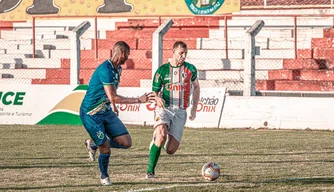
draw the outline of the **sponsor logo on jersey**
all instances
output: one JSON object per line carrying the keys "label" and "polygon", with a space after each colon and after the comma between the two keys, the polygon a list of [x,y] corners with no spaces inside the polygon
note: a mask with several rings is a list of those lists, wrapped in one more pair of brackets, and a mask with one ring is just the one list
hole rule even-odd
{"label": "sponsor logo on jersey", "polygon": [[169,91],[179,91],[186,90],[187,86],[187,83],[168,83],[165,85],[165,89]]}

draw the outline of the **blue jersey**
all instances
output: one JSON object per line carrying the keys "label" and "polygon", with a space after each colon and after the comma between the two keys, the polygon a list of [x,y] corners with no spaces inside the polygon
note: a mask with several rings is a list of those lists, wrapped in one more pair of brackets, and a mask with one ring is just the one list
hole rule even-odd
{"label": "blue jersey", "polygon": [[95,71],[94,72],[90,80],[86,94],[82,102],[81,107],[81,111],[85,113],[93,115],[94,114],[100,111],[104,111],[108,109],[110,109],[110,103],[109,99],[108,99],[104,89],[104,86],[109,85],[114,85],[117,89],[120,82],[120,77],[122,69],[120,65],[117,70],[113,65],[110,60],[106,60],[106,61],[99,65]]}

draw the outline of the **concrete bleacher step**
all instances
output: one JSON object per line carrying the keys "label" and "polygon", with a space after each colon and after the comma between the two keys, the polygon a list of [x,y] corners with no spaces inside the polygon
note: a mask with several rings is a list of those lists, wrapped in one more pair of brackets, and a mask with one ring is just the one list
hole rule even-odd
{"label": "concrete bleacher step", "polygon": [[[271,37],[280,38],[293,38],[294,36],[294,31],[293,29],[285,28],[274,29],[270,28],[262,28],[262,29],[255,38],[273,38]],[[317,28],[311,29],[313,28],[307,29],[298,29],[297,27],[297,37],[302,39],[309,38],[313,38],[311,37],[318,38],[323,37],[323,28]],[[237,28],[229,28],[228,31],[228,38],[240,38],[245,37],[246,31],[249,29]],[[225,38],[224,29],[210,29],[209,32],[209,37],[212,38]]]}
{"label": "concrete bleacher step", "polygon": [[[269,49],[292,49],[294,46],[294,38],[280,38],[272,37],[268,38],[260,37],[256,37],[255,40],[256,46],[260,46],[260,48]],[[226,49],[226,43],[225,38],[197,38],[197,49]],[[229,49],[244,49],[246,45],[245,42],[245,37],[241,38],[237,38],[239,39],[233,38],[228,40],[228,45],[227,45]],[[311,38],[305,38],[303,39],[297,39],[297,45],[298,49],[311,48]]]}
{"label": "concrete bleacher step", "polygon": [[53,79],[41,79],[35,78],[31,80],[31,84],[70,84],[70,79],[57,78]]}
{"label": "concrete bleacher step", "polygon": [[2,57],[0,60],[0,66],[3,65],[22,65],[21,69],[22,68],[60,68],[61,66],[61,59],[57,58],[45,59],[47,58],[8,58],[10,57],[4,58]]}
{"label": "concrete bleacher step", "polygon": [[[70,30],[77,26],[83,22],[86,21],[90,22],[91,26],[91,29],[95,24],[95,22],[93,17],[89,17],[85,18],[81,18],[71,19],[66,18],[50,19],[39,19],[35,21],[35,25],[37,29],[44,28],[61,28],[64,30]],[[98,18],[97,26],[100,30],[101,29],[115,30],[115,23],[118,22],[125,22],[129,19],[125,18]],[[27,22],[15,23],[13,23],[13,27],[15,30],[25,28],[31,28],[32,26],[32,22],[33,21],[29,20]]]}
{"label": "concrete bleacher step", "polygon": [[[172,27],[175,28],[189,28],[189,27],[193,28],[197,28],[212,27],[217,27],[218,29],[219,21],[219,20],[223,18],[223,17],[216,16],[218,17],[201,17],[197,16],[196,18],[174,18],[173,21],[174,23]],[[157,19],[128,19],[128,21],[126,22],[117,22],[116,25],[116,29],[126,28],[131,29],[155,28],[157,28],[159,24],[159,20]]]}
{"label": "concrete bleacher step", "polygon": [[1,78],[1,75],[0,78],[0,83],[1,85],[10,84],[20,84],[29,85],[33,82],[32,81],[31,79],[25,79],[9,78]]}
{"label": "concrete bleacher step", "polygon": [[[222,49],[216,50],[208,50],[188,49],[187,59],[201,59],[205,58],[210,59],[226,59],[226,51]],[[276,59],[291,58],[295,58],[295,54],[293,49],[261,49],[260,55],[255,56],[259,59]],[[150,49],[144,50],[131,50],[130,54],[131,58],[152,58],[152,52]],[[228,49],[228,55],[230,59],[244,59],[244,49]],[[95,58],[95,50],[81,50],[81,58]],[[308,58],[312,58],[312,50],[298,50],[298,57]],[[111,54],[111,49],[99,49],[99,58],[110,58]],[[172,50],[163,50],[163,58],[172,58]],[[62,53],[56,53],[51,51],[61,51],[59,50],[50,50],[50,53],[44,53],[43,51],[44,56],[55,55],[59,55]],[[66,54],[63,54],[63,58],[65,58]]]}
{"label": "concrete bleacher step", "polygon": [[[64,36],[70,38],[73,32],[73,31],[68,29],[64,30],[61,27],[61,30],[57,28],[40,28],[36,27],[35,29],[35,33],[38,38],[39,36],[43,37],[43,39],[51,35],[55,35],[60,38],[60,37]],[[18,36],[25,36],[23,37],[31,36],[30,38],[31,40],[33,35],[32,28],[24,28],[22,29],[18,29],[11,31],[8,30],[5,34],[5,35],[10,34],[15,34]],[[92,28],[90,28],[86,30],[84,34],[82,34],[81,38],[95,38],[95,30]],[[105,39],[106,37],[106,29],[98,29],[97,33],[97,37],[100,38]],[[41,36],[42,35],[43,35],[45,36]]]}
{"label": "concrete bleacher step", "polygon": [[[199,70],[198,72],[198,76],[199,80],[230,80],[243,81],[244,77],[244,71],[242,70]],[[263,80],[268,79],[268,70],[257,70],[255,74],[255,79],[259,79]]]}
{"label": "concrete bleacher step", "polygon": [[[241,70],[244,68],[244,59],[219,59],[197,58],[195,59],[187,59],[187,62],[194,64],[198,70],[220,70],[224,69]],[[149,58],[132,58],[130,54],[130,58],[127,61],[123,67],[123,69],[152,69],[152,60]],[[261,70],[283,69],[283,59],[257,59],[256,64],[256,69]],[[101,58],[97,60],[93,58],[82,58],[80,61],[80,69],[90,69],[95,68],[98,66],[108,58]],[[61,59],[61,68],[70,68],[70,59]],[[165,58],[164,63],[168,62]]]}
{"label": "concrete bleacher step", "polygon": [[[15,31],[0,31],[1,38],[11,40],[18,40],[33,39],[33,37],[32,33],[19,33],[19,34]],[[35,39],[67,39],[71,36],[68,35],[58,34],[46,34],[42,32],[39,34],[35,34]]]}
{"label": "concrete bleacher step", "polygon": [[[257,20],[263,20],[265,24],[265,27],[293,27],[294,25],[294,17],[289,16],[285,17],[260,17],[262,16],[256,17],[233,17],[232,15],[232,19],[227,21],[227,26],[230,27],[249,27],[253,25]],[[298,17],[297,20],[297,26],[300,27],[332,27],[333,25],[333,18],[329,17]],[[225,24],[225,20],[220,20],[219,26],[224,29]]]}
{"label": "concrete bleacher step", "polygon": [[323,81],[309,80],[311,81],[301,80],[264,80],[260,81],[257,81],[256,88],[258,90],[268,90],[287,91],[334,91],[334,81]]}
{"label": "concrete bleacher step", "polygon": [[334,69],[334,60],[332,59],[284,59],[283,62],[283,68],[286,69],[316,69],[314,70],[321,69]]}
{"label": "concrete bleacher step", "polygon": [[1,63],[3,61],[0,61],[0,65],[0,69],[19,69],[24,67],[23,64],[9,63]]}
{"label": "concrete bleacher step", "polygon": [[325,30],[324,28],[323,37],[326,38],[333,38],[334,36],[334,29],[332,28],[326,28]]}
{"label": "concrete bleacher step", "polygon": [[334,81],[275,81],[275,90],[283,90],[290,91],[288,90],[299,91],[334,91]]}
{"label": "concrete bleacher step", "polygon": [[45,78],[46,76],[46,69],[1,69],[1,73],[11,75],[8,77],[4,77],[7,78],[24,79],[41,78]]}
{"label": "concrete bleacher step", "polygon": [[[152,47],[152,37],[140,38],[132,38],[130,37],[126,39],[117,38],[109,39],[99,39],[98,41],[98,45],[99,49],[112,49],[113,46],[117,41],[122,40],[129,44],[131,50],[138,49],[151,49]],[[189,50],[190,49],[196,49],[196,38],[164,38],[163,41],[163,49],[173,49],[173,46],[176,41],[182,41],[186,43]],[[95,39],[92,39],[92,49],[95,49]]]}
{"label": "concrete bleacher step", "polygon": [[[131,37],[129,37],[125,39],[118,38],[104,39],[100,39],[97,41],[99,50],[100,49],[112,49],[114,45],[116,42],[121,40],[126,42],[130,47],[130,50],[137,49],[137,46],[138,42],[137,38]],[[95,49],[96,43],[96,39],[91,39],[91,49]],[[131,55],[131,52],[130,53]]]}
{"label": "concrete bleacher step", "polygon": [[[142,38],[151,38],[155,29],[144,29],[142,30],[121,30],[107,31],[106,34],[106,38],[108,39],[117,38],[121,38],[125,39],[129,37]],[[190,30],[184,29],[185,30],[174,29],[170,29],[164,36],[164,38],[202,38],[209,37],[209,29],[200,29],[194,30],[188,29]]]}
{"label": "concrete bleacher step", "polygon": [[0,75],[0,79],[4,79],[13,78],[13,75],[11,74],[6,73],[2,71],[1,71]]}
{"label": "concrete bleacher step", "polygon": [[[71,51],[69,50],[36,50],[36,58],[70,58],[71,56]],[[16,53],[2,54],[0,54],[0,57],[3,58],[32,58],[32,49],[29,53],[25,50],[17,50]]]}
{"label": "concrete bleacher step", "polygon": [[329,59],[334,58],[334,48],[322,47],[315,47],[317,48],[313,48],[313,58],[316,59]]}
{"label": "concrete bleacher step", "polygon": [[334,47],[333,38],[327,37],[323,37],[319,38],[312,38],[311,43],[311,48],[330,48]]}
{"label": "concrete bleacher step", "polygon": [[[52,79],[34,79],[30,80],[31,84],[70,84],[70,79],[68,78],[54,78]],[[123,80],[122,80],[119,86],[120,87],[140,87],[140,83],[138,79],[125,79]],[[89,79],[85,78],[79,78],[80,84],[87,84],[89,83]],[[1,78],[0,81],[1,83]]]}
{"label": "concrete bleacher step", "polygon": [[[193,59],[189,58],[186,61],[195,65],[198,70],[208,70],[206,69],[215,70],[229,69],[236,70],[240,70],[244,69],[244,59],[225,59],[217,58],[219,59],[213,58],[197,58]],[[259,70],[281,69],[283,69],[283,59],[256,59],[256,61],[255,68]]]}
{"label": "concrete bleacher step", "polygon": [[[182,41],[187,44],[187,48],[190,49],[196,49],[197,47],[197,38],[172,38],[164,37],[163,40],[163,49],[169,50],[173,49],[173,46],[176,41]],[[147,49],[152,48],[152,38],[138,38],[137,43],[137,49]]]}
{"label": "concrete bleacher step", "polygon": [[[45,49],[43,50],[52,49],[70,49],[71,40],[69,39],[56,39],[58,40],[50,39],[42,39],[40,40],[36,40],[35,45],[35,49]],[[0,40],[0,49],[3,50],[3,49],[7,50],[7,53],[15,53],[19,52],[17,50],[27,51],[28,52],[32,52],[33,48],[32,42],[29,40],[22,43],[21,41],[16,42],[14,41],[9,41],[1,42]],[[81,43],[80,45],[82,50],[91,49],[92,49],[92,46],[91,39],[81,39]]]}
{"label": "concrete bleacher step", "polygon": [[[132,81],[133,85],[135,85],[139,86],[140,79],[150,79],[152,75],[152,73],[150,69],[134,69],[136,70],[130,69],[126,69],[122,71],[122,77],[121,82],[122,86],[130,86]],[[47,79],[45,80],[40,80],[41,83],[46,82],[53,81],[48,79],[70,79],[70,69],[66,68],[60,68],[58,69],[44,69],[45,71],[45,76],[44,78],[34,77],[31,78],[36,80],[33,81],[34,84],[37,84],[38,81],[36,79]],[[84,84],[88,83],[92,75],[95,70],[95,68],[91,69],[80,69],[80,73],[79,78],[82,79],[82,83],[84,83]]]}
{"label": "concrete bleacher step", "polygon": [[300,70],[294,69],[296,70],[272,70],[268,71],[268,79],[271,80],[307,80],[326,81],[334,81],[334,70]]}
{"label": "concrete bleacher step", "polygon": [[[130,57],[122,67],[124,69],[151,69],[152,67],[152,63],[151,59],[147,58],[132,58]],[[97,67],[106,60],[110,58],[101,58],[97,59],[87,58],[82,58],[80,61],[80,68],[83,69],[94,69]],[[61,62],[61,68],[70,68],[70,59],[62,59]]]}
{"label": "concrete bleacher step", "polygon": [[[189,59],[200,58],[210,58],[217,59],[226,58],[226,51],[224,50],[200,50],[194,49],[196,50],[188,50],[187,58]],[[235,58],[239,59],[244,58],[244,51],[240,49],[230,49],[232,50],[228,50],[228,54],[229,58]]]}
{"label": "concrete bleacher step", "polygon": [[30,39],[16,40],[0,39],[0,48],[6,47],[5,48],[8,46],[19,45],[30,45],[32,44],[32,40]]}

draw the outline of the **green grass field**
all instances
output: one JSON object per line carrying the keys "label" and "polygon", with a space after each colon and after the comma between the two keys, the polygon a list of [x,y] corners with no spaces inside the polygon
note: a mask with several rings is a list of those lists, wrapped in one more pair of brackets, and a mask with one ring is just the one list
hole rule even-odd
{"label": "green grass field", "polygon": [[[173,155],[168,155],[163,151],[156,170],[157,177],[154,181],[144,179],[149,152],[148,148],[152,135],[153,128],[149,127],[129,126],[128,128],[133,140],[133,147],[127,150],[112,149],[111,165],[109,169],[111,178],[113,182],[113,186],[100,186],[99,181],[99,172],[97,162],[89,162],[87,153],[82,142],[88,135],[81,126],[17,126],[0,125],[0,148],[0,191],[151,191],[253,191],[334,191],[334,133],[329,131],[297,131],[251,130],[199,129],[186,129],[180,149]],[[220,165],[222,175],[216,182],[206,182],[201,176],[201,168],[203,164],[210,161],[214,161]]]}

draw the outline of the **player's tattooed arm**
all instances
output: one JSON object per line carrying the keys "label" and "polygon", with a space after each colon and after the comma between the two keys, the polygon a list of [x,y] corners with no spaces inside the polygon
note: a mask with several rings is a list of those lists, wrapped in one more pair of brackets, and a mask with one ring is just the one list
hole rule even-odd
{"label": "player's tattooed arm", "polygon": [[190,120],[194,120],[196,118],[196,114],[197,106],[199,101],[200,93],[200,88],[198,80],[198,78],[196,78],[194,82],[193,80],[193,92],[192,96],[193,104],[191,109],[191,113],[189,117]]}
{"label": "player's tattooed arm", "polygon": [[107,85],[109,86],[104,86],[105,91],[107,95],[107,96],[111,102],[112,103],[117,104],[115,103],[128,104],[141,103],[145,103],[149,101],[153,100],[153,97],[151,93],[146,93],[139,97],[132,98],[128,97],[125,97],[117,94],[117,91],[115,86],[113,85]]}

